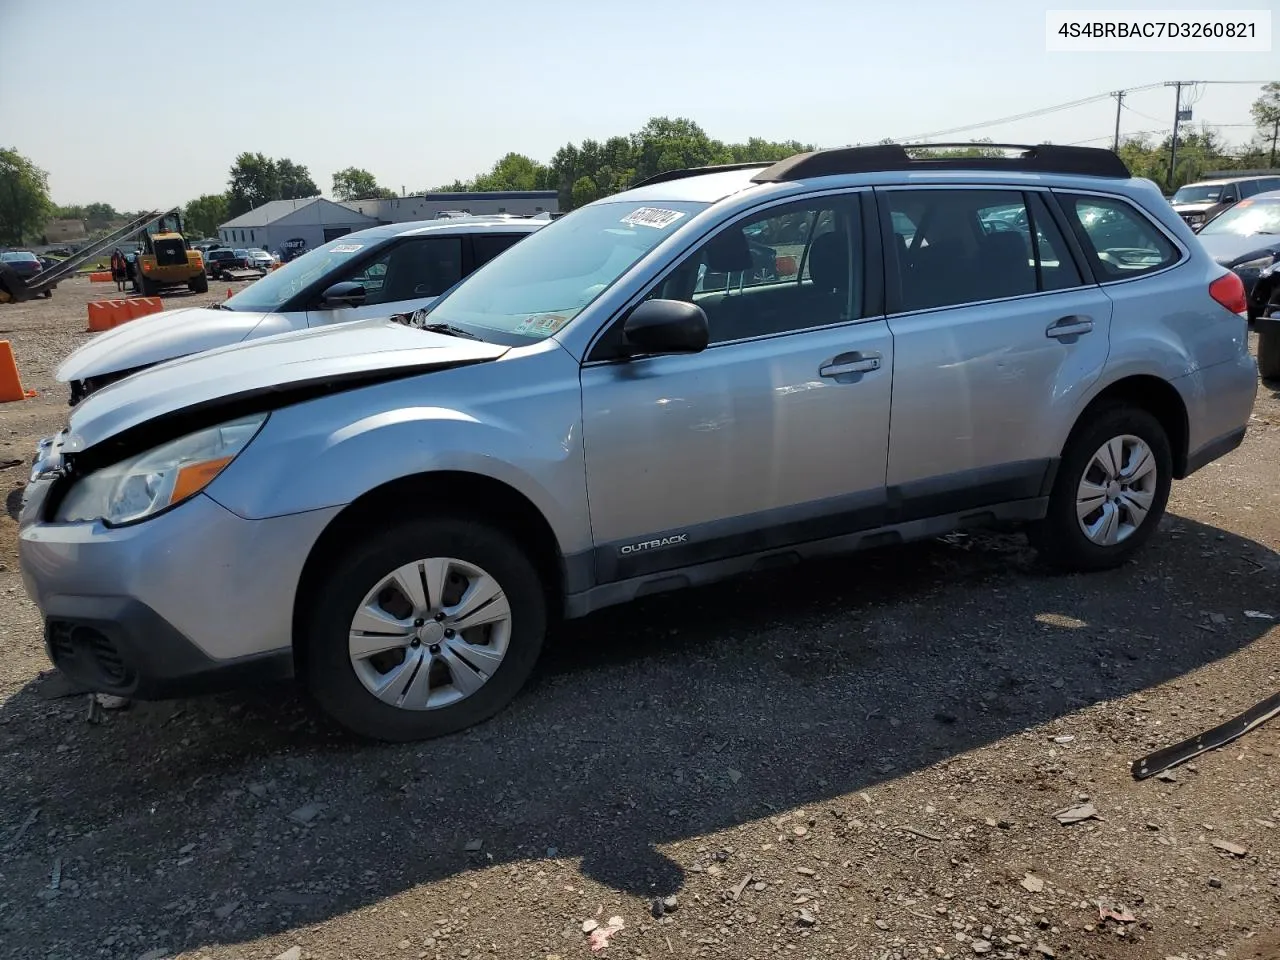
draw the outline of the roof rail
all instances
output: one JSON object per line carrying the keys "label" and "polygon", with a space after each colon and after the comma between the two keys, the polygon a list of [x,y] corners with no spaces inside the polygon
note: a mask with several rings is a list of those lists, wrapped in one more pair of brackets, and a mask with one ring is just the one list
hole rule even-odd
{"label": "roof rail", "polygon": [[659,173],[634,184],[628,189],[632,189],[700,175],[736,170],[753,169],[762,169],[770,166],[772,162],[765,161],[703,166],[672,170]]}
{"label": "roof rail", "polygon": [[[795,155],[772,165],[753,178],[753,182],[787,182],[814,177],[887,171],[971,170],[976,168],[992,170],[1083,175],[1127,179],[1132,175],[1120,156],[1107,149],[1046,144],[1030,145],[967,142],[963,143],[889,144],[819,150]],[[999,149],[1020,151],[1018,156],[951,158],[912,158],[908,150],[932,150],[939,149]]]}

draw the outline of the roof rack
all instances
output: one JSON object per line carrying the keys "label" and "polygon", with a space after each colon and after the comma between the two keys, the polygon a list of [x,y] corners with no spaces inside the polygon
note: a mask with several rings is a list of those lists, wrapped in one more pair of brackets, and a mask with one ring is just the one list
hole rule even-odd
{"label": "roof rack", "polygon": [[633,184],[630,189],[706,174],[738,170],[767,168],[771,166],[771,161],[736,163],[678,169],[662,172]]}
{"label": "roof rack", "polygon": [[[1107,149],[1045,144],[1031,145],[966,142],[962,143],[894,144],[828,149],[798,154],[774,164],[752,178],[754,183],[787,182],[814,177],[887,171],[970,170],[977,168],[992,170],[1083,175],[1127,179],[1132,175],[1120,156]],[[1018,156],[951,158],[912,158],[908,150],[933,150],[968,148],[1019,150]]]}

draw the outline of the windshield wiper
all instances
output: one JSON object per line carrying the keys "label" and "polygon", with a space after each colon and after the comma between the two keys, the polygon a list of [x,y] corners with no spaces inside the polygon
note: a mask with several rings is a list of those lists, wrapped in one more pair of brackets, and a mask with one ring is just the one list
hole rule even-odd
{"label": "windshield wiper", "polygon": [[476,335],[458,327],[442,322],[436,322],[419,327],[417,328],[428,332],[439,333],[475,340],[482,339]]}

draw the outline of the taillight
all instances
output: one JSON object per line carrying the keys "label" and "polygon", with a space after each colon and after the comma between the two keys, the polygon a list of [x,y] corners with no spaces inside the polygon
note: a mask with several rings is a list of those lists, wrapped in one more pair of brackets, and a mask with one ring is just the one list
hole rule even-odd
{"label": "taillight", "polygon": [[1245,319],[1248,315],[1247,300],[1244,285],[1239,276],[1232,271],[1214,280],[1209,286],[1209,292],[1211,297],[1229,311]]}

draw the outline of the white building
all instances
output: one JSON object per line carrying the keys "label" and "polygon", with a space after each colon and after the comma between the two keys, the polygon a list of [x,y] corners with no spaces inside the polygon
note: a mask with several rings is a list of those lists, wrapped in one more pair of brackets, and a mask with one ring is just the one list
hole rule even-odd
{"label": "white building", "polygon": [[232,248],[259,248],[275,253],[290,248],[312,249],[348,233],[378,225],[385,221],[320,197],[272,201],[220,225],[217,238]]}
{"label": "white building", "polygon": [[434,219],[441,213],[456,211],[476,215],[506,213],[521,216],[531,216],[545,212],[558,213],[558,193],[553,190],[539,191],[437,192],[399,198],[344,201],[341,205],[360,215],[371,216],[384,223],[395,223]]}

